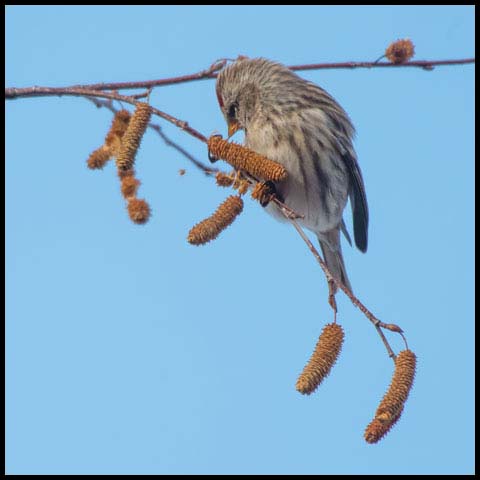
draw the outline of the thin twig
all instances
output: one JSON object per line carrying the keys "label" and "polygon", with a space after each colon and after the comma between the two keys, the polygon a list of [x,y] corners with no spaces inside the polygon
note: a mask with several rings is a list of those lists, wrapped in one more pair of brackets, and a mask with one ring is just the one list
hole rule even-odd
{"label": "thin twig", "polygon": [[373,323],[383,342],[387,350],[389,356],[393,359],[395,359],[395,355],[386,338],[381,329],[383,323],[368,310],[352,292],[333,276],[322,259],[318,251],[311,242],[295,219],[289,216],[289,214],[280,209],[283,214],[293,225],[312,253],[324,272],[328,282],[334,282],[345,293],[352,303],[360,309],[369,320]]}
{"label": "thin twig", "polygon": [[[122,101],[136,106],[137,101],[133,97],[122,95],[116,92],[106,92],[86,89],[74,88],[61,88],[39,87],[31,87],[29,92],[26,96],[32,97],[56,95],[57,96],[76,96],[105,98],[115,100]],[[152,113],[168,121],[203,142],[207,144],[207,138],[195,129],[189,126],[188,122],[176,118],[152,106],[151,109]],[[8,98],[15,98],[15,92],[11,92],[9,93],[14,96]],[[16,89],[5,89],[8,90],[18,90]]]}
{"label": "thin twig", "polygon": [[[368,319],[372,322],[383,342],[390,358],[395,359],[395,354],[389,344],[381,328],[387,328],[386,324],[382,322],[342,283],[334,277],[323,260],[319,253],[303,230],[298,224],[296,220],[305,217],[293,210],[281,201],[275,195],[272,200],[276,205],[285,218],[291,222],[314,256],[322,269],[325,275],[329,288],[329,303],[334,313],[334,321],[336,321],[337,309],[335,298],[332,288],[332,284],[336,284],[347,296],[354,305],[360,309]],[[244,171],[244,175],[250,183],[259,181],[250,174]],[[399,332],[403,338],[406,344],[406,340],[402,332]]]}
{"label": "thin twig", "polygon": [[[225,66],[227,59],[220,59],[213,63],[208,69],[192,74],[162,79],[144,81],[99,83],[87,85],[75,85],[68,87],[57,87],[60,92],[66,89],[111,90],[120,90],[146,88],[150,88],[207,79],[213,79],[217,77],[217,71]],[[345,69],[368,68],[398,68],[409,67],[422,68],[426,70],[432,70],[437,66],[458,65],[475,63],[475,58],[440,60],[422,60],[412,61],[396,64],[390,62],[366,61],[337,62],[295,65],[287,67],[294,71],[325,69]],[[17,88],[11,87],[5,89],[5,99],[14,99],[24,97],[40,96],[38,92],[44,92],[43,95],[51,94],[54,95],[53,89],[49,90],[53,93],[46,93],[47,87],[35,87]]]}
{"label": "thin twig", "polygon": [[192,155],[182,147],[173,141],[164,133],[159,125],[150,123],[149,127],[156,131],[163,140],[167,145],[172,147],[181,153],[197,167],[203,171],[206,176],[211,175],[217,173],[220,169],[209,167],[202,162],[198,160]]}
{"label": "thin twig", "polygon": [[307,64],[291,66],[289,68],[294,71],[305,70],[328,69],[343,69],[387,67],[388,68],[392,67],[396,68],[405,67],[413,67],[431,70],[436,66],[455,65],[475,63],[475,58],[467,58],[465,59],[439,60],[438,61],[422,60],[412,61],[396,64],[389,62],[349,62],[327,63]]}
{"label": "thin twig", "polygon": [[143,92],[135,94],[132,94],[131,97],[135,99],[147,98],[150,96],[152,89],[150,88]]}
{"label": "thin twig", "polygon": [[[116,82],[81,85],[75,85],[68,87],[58,87],[61,89],[70,88],[96,90],[114,90],[137,89],[149,88],[206,79],[216,78],[215,72],[221,69],[226,63],[227,59],[219,59],[211,65],[208,69],[192,74],[185,75],[163,79],[129,82]],[[20,93],[29,89],[25,88],[23,89],[6,89],[6,98],[14,98],[20,96],[31,96]],[[11,96],[7,96],[7,90],[16,90],[15,97]],[[44,88],[42,87],[31,87],[34,88]]]}
{"label": "thin twig", "polygon": [[92,97],[86,96],[85,98],[93,103],[94,103],[97,108],[101,108],[104,107],[108,109],[113,113],[115,114],[117,111],[113,105],[113,101],[111,99],[107,100],[103,100]]}

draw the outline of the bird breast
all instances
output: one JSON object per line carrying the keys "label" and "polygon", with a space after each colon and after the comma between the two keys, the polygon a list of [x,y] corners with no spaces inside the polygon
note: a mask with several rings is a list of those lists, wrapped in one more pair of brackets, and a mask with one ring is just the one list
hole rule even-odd
{"label": "bird breast", "polygon": [[[347,199],[349,182],[348,174],[338,153],[331,145],[327,138],[323,138],[317,134],[318,127],[313,128],[298,113],[275,119],[262,117],[251,123],[246,130],[245,143],[247,147],[283,165],[288,173],[287,179],[276,183],[276,190],[285,203],[296,212],[304,216],[300,223],[307,228],[317,233],[331,230],[340,223]],[[269,205],[266,210],[278,219],[286,220],[275,205]]]}

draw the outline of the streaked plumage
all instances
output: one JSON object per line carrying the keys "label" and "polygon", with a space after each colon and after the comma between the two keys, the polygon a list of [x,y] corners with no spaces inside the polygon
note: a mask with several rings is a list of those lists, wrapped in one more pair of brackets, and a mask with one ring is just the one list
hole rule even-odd
{"label": "streaked plumage", "polygon": [[[351,289],[343,260],[339,235],[341,229],[350,241],[342,216],[348,196],[352,205],[355,244],[363,252],[367,251],[368,237],[368,208],[363,180],[352,143],[354,128],[346,112],[328,93],[316,85],[301,78],[286,67],[262,58],[256,59],[241,58],[220,72],[216,87],[219,104],[232,132],[244,128],[246,146],[285,166],[288,172],[288,179],[276,183],[277,192],[288,206],[306,217],[299,222],[317,234],[325,261],[334,276]],[[271,204],[267,209],[277,218],[285,220]]]}

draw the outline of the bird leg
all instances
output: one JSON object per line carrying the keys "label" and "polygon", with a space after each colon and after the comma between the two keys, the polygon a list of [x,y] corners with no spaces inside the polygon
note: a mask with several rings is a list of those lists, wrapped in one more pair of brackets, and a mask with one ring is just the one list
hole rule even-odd
{"label": "bird leg", "polygon": [[335,296],[337,289],[335,282],[332,280],[328,280],[329,293],[328,300],[329,303],[334,312],[335,321],[336,320],[337,308]]}

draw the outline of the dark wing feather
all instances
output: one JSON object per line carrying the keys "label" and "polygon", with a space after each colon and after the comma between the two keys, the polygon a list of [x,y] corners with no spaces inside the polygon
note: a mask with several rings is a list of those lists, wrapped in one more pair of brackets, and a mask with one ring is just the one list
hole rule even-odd
{"label": "dark wing feather", "polygon": [[[368,207],[363,179],[351,142],[354,132],[354,128],[349,119],[348,116],[329,94],[319,87],[309,83],[309,91],[313,89],[322,93],[319,94],[320,100],[317,99],[318,107],[326,113],[331,124],[331,128],[335,131],[335,136],[340,153],[348,170],[350,182],[349,194],[353,217],[354,234],[355,244],[362,252],[366,252],[368,244],[368,224],[369,220]],[[343,229],[345,234],[346,229]]]}
{"label": "dark wing feather", "polygon": [[352,242],[348,231],[345,224],[343,218],[340,224],[340,229],[344,235],[350,246],[352,246]]}
{"label": "dark wing feather", "polygon": [[366,252],[368,245],[368,228],[369,218],[368,207],[363,178],[355,156],[350,153],[347,148],[343,155],[343,158],[347,166],[350,177],[350,189],[349,194],[352,210],[355,244],[362,252]]}

